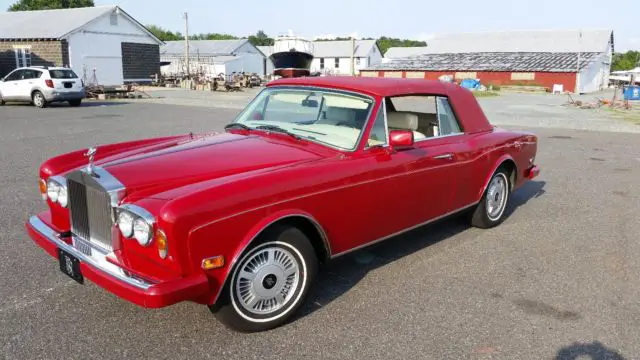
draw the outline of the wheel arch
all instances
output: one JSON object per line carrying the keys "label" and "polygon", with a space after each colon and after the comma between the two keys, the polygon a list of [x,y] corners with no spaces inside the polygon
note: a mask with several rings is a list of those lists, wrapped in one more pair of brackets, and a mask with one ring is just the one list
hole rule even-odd
{"label": "wheel arch", "polygon": [[477,196],[477,201],[481,200],[483,195],[487,188],[491,179],[498,169],[504,167],[509,173],[509,183],[510,191],[514,189],[517,179],[518,170],[517,165],[513,158],[509,154],[504,154],[496,161],[494,165],[491,169],[486,176],[483,186],[480,190]]}
{"label": "wheel arch", "polygon": [[245,236],[235,252],[229,264],[227,272],[219,290],[210,305],[215,305],[223,291],[229,281],[238,261],[251,245],[260,240],[260,236],[266,231],[274,226],[285,225],[289,225],[300,229],[310,241],[319,262],[323,263],[327,261],[331,258],[331,247],[326,233],[323,228],[313,216],[303,211],[295,210],[289,210],[275,213],[257,223]]}

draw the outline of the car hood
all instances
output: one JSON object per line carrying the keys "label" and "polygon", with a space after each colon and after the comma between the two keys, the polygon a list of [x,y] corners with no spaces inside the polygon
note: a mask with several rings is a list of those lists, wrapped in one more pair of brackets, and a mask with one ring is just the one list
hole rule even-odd
{"label": "car hood", "polygon": [[184,140],[141,149],[132,154],[99,164],[121,182],[127,188],[127,197],[134,193],[148,197],[170,190],[204,181],[245,173],[278,168],[319,159],[321,155],[309,150],[302,144],[265,137],[230,134],[223,134],[194,137],[188,137]]}

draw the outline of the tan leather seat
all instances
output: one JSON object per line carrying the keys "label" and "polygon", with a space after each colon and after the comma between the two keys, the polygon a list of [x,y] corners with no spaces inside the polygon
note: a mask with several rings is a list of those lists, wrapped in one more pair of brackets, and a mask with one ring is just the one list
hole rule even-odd
{"label": "tan leather seat", "polygon": [[389,129],[398,129],[413,130],[414,134],[414,140],[419,140],[427,137],[422,133],[417,131],[419,123],[419,119],[418,115],[412,113],[406,112],[387,112],[387,121]]}
{"label": "tan leather seat", "polygon": [[337,107],[327,107],[325,114],[325,119],[318,122],[321,123],[330,124],[345,123],[354,123],[356,119],[356,112],[354,109]]}

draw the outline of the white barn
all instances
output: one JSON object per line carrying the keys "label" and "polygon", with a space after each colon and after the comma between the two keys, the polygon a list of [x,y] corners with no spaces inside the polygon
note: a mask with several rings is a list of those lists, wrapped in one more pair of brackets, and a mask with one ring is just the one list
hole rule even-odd
{"label": "white barn", "polygon": [[[353,52],[355,63],[355,73],[358,74],[360,70],[381,63],[382,59],[382,55],[377,45],[375,40],[355,40],[355,50],[351,40],[338,40],[334,41],[313,41],[313,53],[314,57],[310,69],[312,73],[317,72],[334,75],[351,75],[351,57]],[[273,71],[273,63],[268,59],[273,51],[273,46],[258,46],[259,50],[267,57],[265,61],[266,74],[271,74]]]}
{"label": "white barn", "polygon": [[317,72],[334,75],[351,75],[351,57],[353,52],[355,64],[354,68],[356,76],[360,70],[381,63],[382,59],[382,55],[375,40],[355,40],[355,50],[351,40],[339,41],[314,41],[314,58],[310,68],[311,72]]}
{"label": "white barn", "polygon": [[[261,52],[246,39],[236,40],[189,40],[189,62],[190,74],[201,74],[207,77],[212,77],[222,73],[228,76],[234,73],[255,73],[263,76],[265,72],[265,55]],[[168,41],[160,48],[160,61],[169,64],[161,67],[162,74],[166,76],[178,76],[186,74],[185,41]]]}
{"label": "white barn", "polygon": [[0,77],[18,67],[35,65],[50,66],[65,66],[71,68],[88,83],[94,83],[97,79],[97,84],[107,86],[117,86],[127,83],[142,83],[151,81],[152,77],[160,72],[159,47],[162,42],[137,21],[118,6],[97,6],[93,7],[52,10],[11,12],[0,13]]}

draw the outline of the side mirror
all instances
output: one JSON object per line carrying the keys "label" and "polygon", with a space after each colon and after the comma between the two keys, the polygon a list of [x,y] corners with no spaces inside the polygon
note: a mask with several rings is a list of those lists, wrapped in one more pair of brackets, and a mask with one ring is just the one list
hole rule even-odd
{"label": "side mirror", "polygon": [[410,148],[412,148],[414,144],[414,135],[412,130],[391,130],[389,134],[389,141],[390,145],[393,150],[400,150]]}

